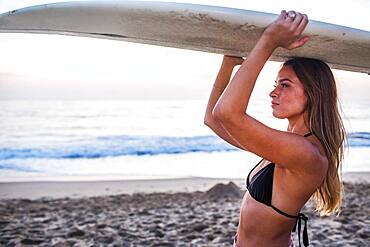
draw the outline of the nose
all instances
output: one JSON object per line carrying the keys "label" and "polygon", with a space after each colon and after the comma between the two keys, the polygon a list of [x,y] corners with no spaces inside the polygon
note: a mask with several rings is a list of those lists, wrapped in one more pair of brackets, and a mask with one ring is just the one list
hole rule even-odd
{"label": "nose", "polygon": [[269,94],[270,97],[273,98],[277,97],[278,95],[278,91],[277,93],[278,87],[275,87],[274,90],[272,90]]}

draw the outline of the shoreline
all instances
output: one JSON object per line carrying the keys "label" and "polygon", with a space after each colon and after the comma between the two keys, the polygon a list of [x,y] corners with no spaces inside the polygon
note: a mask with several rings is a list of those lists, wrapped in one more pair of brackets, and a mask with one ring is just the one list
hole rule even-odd
{"label": "shoreline", "polygon": [[147,194],[152,193],[172,193],[185,192],[189,193],[197,191],[205,191],[209,189],[214,185],[218,183],[227,183],[231,181],[242,188],[244,184],[244,179],[216,178],[188,177],[190,178],[176,178],[154,179],[115,180],[81,181],[43,181],[21,182],[0,182],[0,199],[17,199],[21,198],[34,200],[44,198],[52,198],[54,199],[67,197],[72,198],[78,198],[98,196],[106,196],[124,194],[128,194],[143,193]]}
{"label": "shoreline", "polygon": [[[66,197],[73,198],[79,198],[97,196],[103,196],[124,194],[147,193],[168,193],[204,191],[208,190],[217,183],[224,183],[233,182],[238,186],[243,189],[245,188],[245,179],[237,178],[217,178],[195,177],[187,177],[183,178],[144,179],[120,180],[106,180],[84,181],[38,181],[16,182],[0,182],[0,199],[14,199],[21,198],[33,200],[43,198],[62,198]],[[350,183],[370,183],[370,172],[343,172],[343,181]]]}

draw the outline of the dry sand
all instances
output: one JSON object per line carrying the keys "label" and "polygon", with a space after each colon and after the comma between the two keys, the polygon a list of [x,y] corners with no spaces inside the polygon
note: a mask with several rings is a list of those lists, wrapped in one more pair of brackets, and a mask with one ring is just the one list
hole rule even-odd
{"label": "dry sand", "polygon": [[[224,186],[214,185],[221,182],[226,184],[230,179],[186,178],[182,179],[84,182],[42,182],[20,183],[0,183],[0,246],[22,246],[26,245],[45,246],[231,246],[238,222],[242,191],[237,186],[243,187],[244,180],[234,180],[235,184]],[[321,217],[313,213],[313,206],[310,201],[301,211],[309,217],[308,223],[310,246],[370,246],[370,173],[345,173],[344,177],[345,185],[345,194],[342,212],[339,216]],[[297,245],[297,234],[293,234]]]}

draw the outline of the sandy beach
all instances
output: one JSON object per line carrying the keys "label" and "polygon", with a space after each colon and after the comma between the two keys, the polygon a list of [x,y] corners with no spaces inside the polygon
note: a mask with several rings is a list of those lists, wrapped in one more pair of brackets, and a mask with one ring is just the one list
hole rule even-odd
{"label": "sandy beach", "polygon": [[[28,182],[0,183],[0,246],[23,246],[27,245],[42,246],[230,246],[238,224],[239,209],[244,189],[244,179],[182,178],[176,179],[77,182]],[[308,227],[310,246],[370,246],[370,172],[360,172],[358,173],[344,173],[345,191],[342,213],[338,216],[320,217],[314,213],[312,202],[308,202],[301,212],[309,216]],[[297,235],[293,233],[296,246],[298,243]]]}

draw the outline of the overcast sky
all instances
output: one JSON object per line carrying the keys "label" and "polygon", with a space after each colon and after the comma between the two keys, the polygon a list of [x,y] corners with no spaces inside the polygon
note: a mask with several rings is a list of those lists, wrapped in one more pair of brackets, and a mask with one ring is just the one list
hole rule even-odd
{"label": "overcast sky", "polygon": [[[222,55],[123,42],[117,41],[56,35],[24,34],[0,34],[0,99],[142,99],[146,98],[167,99],[206,99],[222,60]],[[181,2],[205,4],[263,11],[278,14],[283,9],[293,9],[307,14],[311,19],[358,28],[370,31],[370,1],[365,0],[329,1],[298,1],[276,0],[262,1],[251,0],[233,1],[197,0],[189,1],[185,0]],[[348,98],[367,99],[370,91],[370,76],[364,74],[340,71],[335,71],[343,97]],[[255,96],[266,97],[273,84],[279,64],[269,62],[263,71],[257,84]],[[22,7],[57,1],[25,0],[0,0],[0,13]]]}

